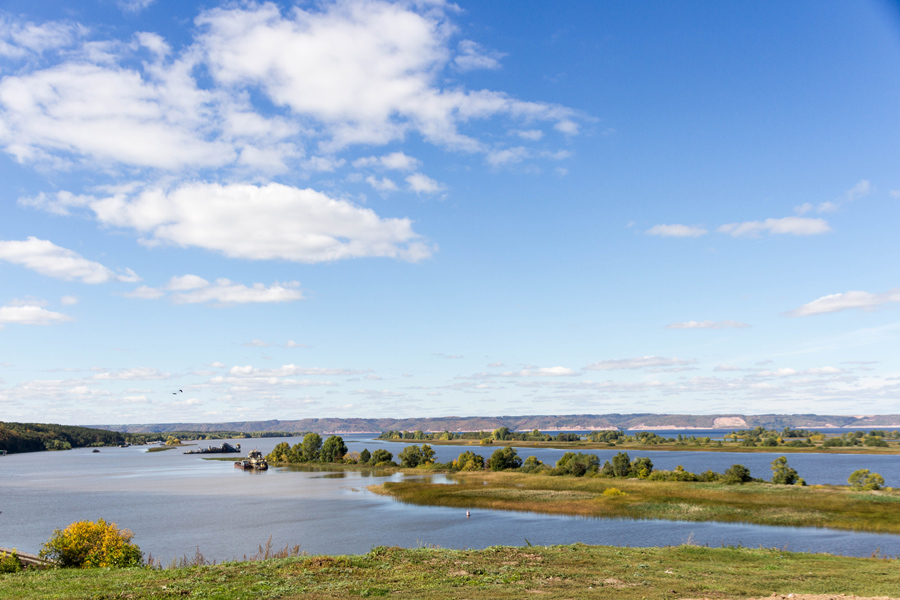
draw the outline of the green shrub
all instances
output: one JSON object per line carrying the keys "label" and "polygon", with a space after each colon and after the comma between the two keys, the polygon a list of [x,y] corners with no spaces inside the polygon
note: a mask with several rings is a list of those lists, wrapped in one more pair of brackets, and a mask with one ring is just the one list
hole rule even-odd
{"label": "green shrub", "polygon": [[130,543],[133,535],[129,530],[119,530],[115,523],[107,523],[102,519],[96,522],[82,521],[72,524],[64,530],[55,530],[53,536],[41,547],[40,556],[55,562],[61,567],[87,568],[98,567],[123,567],[140,566],[142,562],[142,553],[137,545]]}
{"label": "green shrub", "polygon": [[15,573],[21,571],[23,567],[20,562],[17,555],[16,549],[13,549],[10,553],[0,552],[0,573]]}
{"label": "green shrub", "polygon": [[604,490],[603,495],[606,496],[623,496],[627,494],[615,487],[611,487]]}
{"label": "green shrub", "polygon": [[853,472],[848,479],[848,482],[854,490],[862,491],[877,490],[881,489],[884,485],[884,479],[880,474],[872,473],[867,469],[861,469]]}

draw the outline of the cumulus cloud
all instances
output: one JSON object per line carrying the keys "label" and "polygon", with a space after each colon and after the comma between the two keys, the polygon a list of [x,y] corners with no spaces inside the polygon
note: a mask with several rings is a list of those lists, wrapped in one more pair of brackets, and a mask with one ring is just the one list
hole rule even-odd
{"label": "cumulus cloud", "polygon": [[729,320],[724,321],[695,321],[679,322],[670,324],[665,327],[667,329],[714,329],[737,328],[745,328],[750,326],[745,323]]}
{"label": "cumulus cloud", "polygon": [[684,360],[676,357],[670,358],[651,356],[622,359],[607,360],[594,363],[583,368],[586,370],[609,370],[632,369],[641,369],[684,366],[693,364],[697,362],[695,359]]}
{"label": "cumulus cloud", "polygon": [[785,217],[778,219],[770,218],[763,221],[750,221],[738,223],[725,224],[717,228],[717,232],[729,234],[733,237],[755,237],[764,232],[774,235],[779,234],[799,235],[803,236],[823,234],[832,231],[826,220],[818,218],[794,217]]}
{"label": "cumulus cloud", "polygon": [[[461,149],[478,151],[482,143],[460,132],[459,125],[470,119],[499,115],[572,123],[573,113],[569,109],[545,104],[519,101],[501,93],[488,91],[470,92],[461,89],[443,90],[435,85],[435,73],[448,64],[452,55],[448,45],[453,28],[445,16],[443,3],[430,3],[418,13],[412,4],[354,0],[323,4],[320,11],[295,8],[285,15],[273,4],[211,9],[196,19],[203,32],[198,42],[213,78],[224,85],[251,85],[260,88],[276,105],[289,108],[294,114],[311,117],[323,125],[330,137],[324,146],[334,149],[357,143],[383,144],[401,138],[409,130],[416,130],[430,142]],[[461,47],[464,66],[488,65],[492,56],[465,42]],[[295,61],[294,56],[304,56],[307,60]]]}
{"label": "cumulus cloud", "polygon": [[366,182],[374,189],[381,192],[390,192],[397,191],[398,187],[394,181],[386,177],[380,179],[374,176],[366,176]]}
{"label": "cumulus cloud", "polygon": [[97,284],[111,281],[130,282],[140,281],[139,277],[130,269],[125,269],[123,273],[117,274],[101,264],[84,258],[74,251],[58,246],[47,240],[42,240],[35,237],[29,237],[23,241],[0,241],[0,260],[23,266],[44,275],[67,281],[79,280],[88,284]]}
{"label": "cumulus cloud", "polygon": [[[430,143],[453,149],[486,153],[490,149],[479,139],[472,121],[497,118],[518,123],[548,122],[567,135],[577,133],[579,115],[564,106],[519,100],[499,91],[470,91],[459,85],[444,86],[445,69],[497,68],[500,54],[485,50],[471,40],[453,43],[452,5],[441,2],[388,2],[380,0],[338,0],[282,10],[274,3],[233,4],[201,12],[195,20],[198,34],[179,52],[173,53],[170,44],[157,34],[140,33],[131,40],[84,40],[86,28],[51,22],[40,26],[5,17],[0,32],[0,56],[19,57],[65,49],[36,67],[24,68],[0,81],[0,146],[21,162],[172,170],[242,168],[282,173],[298,166],[305,169],[334,168],[342,163],[330,155],[355,144],[383,145],[415,132]],[[120,7],[144,10],[152,0],[120,0]]]}
{"label": "cumulus cloud", "polygon": [[6,324],[35,325],[47,325],[73,320],[70,316],[61,313],[50,311],[37,304],[11,304],[4,306],[0,306],[0,329]]}
{"label": "cumulus cloud", "polygon": [[875,310],[885,304],[900,302],[900,288],[894,288],[883,293],[873,293],[862,291],[851,291],[823,296],[788,313],[791,317],[804,317],[853,309],[869,311]]}
{"label": "cumulus cloud", "polygon": [[874,188],[868,180],[861,180],[853,187],[846,191],[843,197],[830,201],[822,202],[815,206],[810,203],[805,203],[799,206],[795,207],[795,212],[802,215],[814,210],[818,213],[825,213],[838,211],[841,205],[855,201],[871,194]]}
{"label": "cumulus cloud", "polygon": [[652,227],[645,232],[650,235],[665,237],[699,237],[706,234],[707,230],[700,226],[694,226],[678,224],[660,224]]}
{"label": "cumulus cloud", "polygon": [[[171,189],[149,188],[132,195],[122,192],[106,198],[82,197],[75,203],[68,194],[62,198],[69,210],[77,204],[88,208],[105,225],[132,229],[144,236],[143,240],[147,245],[169,244],[185,247],[197,247],[219,252],[229,257],[255,260],[278,259],[312,263],[359,257],[390,257],[414,262],[429,257],[433,251],[413,229],[409,219],[379,217],[374,211],[311,189],[302,189],[275,183],[264,185],[242,184],[190,183]],[[52,211],[56,205],[53,199],[45,195],[35,204]],[[424,181],[423,191],[431,189]]]}
{"label": "cumulus cloud", "polygon": [[410,190],[418,194],[424,193],[427,194],[433,194],[442,192],[447,189],[441,184],[427,176],[419,173],[415,173],[405,178]]}

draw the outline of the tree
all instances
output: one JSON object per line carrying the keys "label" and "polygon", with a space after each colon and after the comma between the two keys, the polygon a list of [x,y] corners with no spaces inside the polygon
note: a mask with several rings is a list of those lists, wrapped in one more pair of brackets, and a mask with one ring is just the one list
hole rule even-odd
{"label": "tree", "polygon": [[41,547],[40,556],[53,561],[62,567],[88,568],[97,567],[123,567],[140,566],[142,562],[142,554],[140,548],[131,542],[133,535],[129,530],[119,530],[115,523],[107,523],[102,519],[96,522],[82,521],[72,524],[64,530],[56,529],[52,537]]}
{"label": "tree", "polygon": [[594,454],[566,452],[556,463],[556,467],[560,473],[573,475],[577,477],[583,476],[589,472],[596,472],[599,461],[599,458]]}
{"label": "tree", "polygon": [[544,465],[536,456],[532,455],[526,458],[521,468],[522,470],[530,472],[534,472],[538,471],[542,469]]}
{"label": "tree", "polygon": [[627,477],[630,473],[630,468],[631,468],[629,455],[625,452],[619,452],[612,458],[612,474],[616,477]]}
{"label": "tree", "polygon": [[424,463],[424,458],[421,449],[417,446],[410,445],[398,453],[398,458],[401,462],[401,466],[407,468],[415,468],[420,464]]}
{"label": "tree", "polygon": [[321,460],[324,462],[340,462],[345,454],[347,453],[347,448],[343,440],[340,436],[334,435],[326,439],[321,450]]}
{"label": "tree", "polygon": [[639,457],[631,462],[630,469],[632,474],[645,479],[650,475],[653,470],[653,464],[649,457]]}
{"label": "tree", "polygon": [[734,464],[723,473],[722,482],[728,484],[741,484],[752,480],[749,469],[742,465],[738,464]]}
{"label": "tree", "polygon": [[513,448],[508,446],[503,448],[498,449],[491,455],[489,463],[492,471],[498,471],[510,469],[516,469],[520,467],[522,463],[522,459],[517,456],[517,451]]}
{"label": "tree", "polygon": [[292,462],[292,450],[287,442],[280,442],[275,447],[272,452],[266,456],[266,461],[274,463],[283,463]]}
{"label": "tree", "polygon": [[461,453],[454,463],[454,467],[462,471],[469,471],[484,470],[485,462],[483,457],[471,451],[466,451]]}
{"label": "tree", "polygon": [[390,464],[393,458],[393,454],[385,449],[380,448],[372,452],[369,462],[369,464],[373,465]]}
{"label": "tree", "polygon": [[505,441],[511,439],[510,431],[508,427],[503,426],[498,428],[493,431],[492,435],[493,439],[500,441]]}
{"label": "tree", "polygon": [[797,483],[799,478],[796,470],[787,466],[787,460],[785,456],[782,456],[775,459],[771,464],[771,468],[773,472],[772,483],[776,484],[793,485]]}
{"label": "tree", "polygon": [[360,451],[359,459],[359,463],[364,464],[369,462],[371,458],[371,453],[367,450],[369,449],[364,449],[361,453]]}
{"label": "tree", "polygon": [[309,433],[304,436],[301,448],[302,454],[301,458],[303,462],[311,462],[318,461],[320,457],[320,453],[322,446],[322,440],[320,435],[316,433]]}
{"label": "tree", "polygon": [[423,458],[422,464],[433,464],[434,462],[435,451],[427,444],[423,444],[421,447],[422,458]]}
{"label": "tree", "polygon": [[884,485],[884,479],[880,474],[872,473],[867,469],[861,469],[853,472],[848,478],[848,482],[854,490],[862,491],[875,490],[881,489]]}

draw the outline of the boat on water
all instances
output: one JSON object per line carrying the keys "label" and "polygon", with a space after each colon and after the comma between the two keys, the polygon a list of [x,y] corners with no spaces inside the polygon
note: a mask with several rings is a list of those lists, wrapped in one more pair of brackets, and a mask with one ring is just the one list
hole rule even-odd
{"label": "boat on water", "polygon": [[248,458],[237,461],[234,463],[234,467],[246,470],[267,470],[268,466],[267,461],[259,450],[255,449],[249,453]]}
{"label": "boat on water", "polygon": [[95,448],[95,449],[92,450],[92,453],[100,453],[100,450]]}

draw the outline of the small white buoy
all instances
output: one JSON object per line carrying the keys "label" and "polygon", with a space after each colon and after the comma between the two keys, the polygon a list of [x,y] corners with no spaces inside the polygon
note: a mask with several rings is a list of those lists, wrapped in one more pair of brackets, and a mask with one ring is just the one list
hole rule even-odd
{"label": "small white buoy", "polygon": [[470,517],[470,513],[467,509],[466,513],[466,517],[468,518]]}

